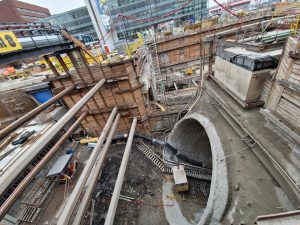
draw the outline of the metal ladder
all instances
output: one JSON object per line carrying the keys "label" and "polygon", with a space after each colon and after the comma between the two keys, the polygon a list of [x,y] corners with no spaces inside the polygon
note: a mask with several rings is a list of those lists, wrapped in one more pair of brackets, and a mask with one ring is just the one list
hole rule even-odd
{"label": "metal ladder", "polygon": [[[163,172],[165,173],[172,174],[172,170],[171,166],[174,166],[172,165],[166,164],[161,157],[160,157],[149,148],[144,142],[139,139],[138,138],[138,143],[136,143],[137,148],[143,153],[145,154],[147,158],[149,158],[153,163],[155,165]],[[207,173],[197,169],[187,168],[185,168],[186,173],[187,177],[208,181],[212,180],[211,179],[211,174]]]}
{"label": "metal ladder", "polygon": [[[154,40],[150,42],[148,42],[149,50],[151,54],[152,58],[152,65],[153,69],[152,79],[154,87],[154,90],[156,94],[153,96],[162,95],[163,95],[165,90],[164,91],[164,87],[161,74],[160,65],[157,50],[155,37]],[[160,100],[159,98],[158,100]]]}

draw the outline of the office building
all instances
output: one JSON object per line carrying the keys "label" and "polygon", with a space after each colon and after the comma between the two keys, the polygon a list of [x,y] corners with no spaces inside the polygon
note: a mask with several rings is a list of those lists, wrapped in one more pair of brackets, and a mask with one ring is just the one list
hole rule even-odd
{"label": "office building", "polygon": [[112,51],[114,48],[114,44],[116,37],[114,33],[110,34],[112,35],[106,34],[109,29],[109,24],[108,20],[109,20],[108,16],[104,15],[104,11],[101,4],[99,0],[85,0],[85,3],[90,16],[92,22],[95,28],[98,38],[100,41],[101,46],[107,45]]}
{"label": "office building", "polygon": [[[120,20],[117,24],[116,29],[117,35],[119,39],[129,38],[135,38],[137,32],[141,32],[148,29],[153,25],[169,21],[174,20],[175,24],[179,25],[187,21],[193,21],[200,20],[208,15],[207,4],[207,0],[193,0],[188,4],[182,8],[181,7],[188,2],[187,0],[127,0],[123,1],[117,0],[107,0],[107,5],[113,22],[118,16],[120,14],[138,19],[145,18],[157,18],[150,21],[137,21],[128,19]],[[181,9],[175,13],[168,15],[168,13],[179,8]]]}
{"label": "office building", "polygon": [[49,9],[31,4],[15,0],[4,0],[0,1],[0,22],[18,22],[22,23],[29,22],[34,22],[38,21],[43,18],[49,17],[51,15]]}
{"label": "office building", "polygon": [[84,42],[86,43],[88,42],[92,42],[98,40],[98,37],[87,8],[87,7],[84,6],[79,8],[53,15],[52,16],[45,19],[41,20],[41,22],[48,22],[55,26],[65,29],[72,35]]}

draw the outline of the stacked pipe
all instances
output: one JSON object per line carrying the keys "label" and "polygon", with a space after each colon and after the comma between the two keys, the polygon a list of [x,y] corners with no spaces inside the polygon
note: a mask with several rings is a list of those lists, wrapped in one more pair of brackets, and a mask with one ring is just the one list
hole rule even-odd
{"label": "stacked pipe", "polygon": [[89,185],[85,188],[85,192],[81,200],[80,205],[76,213],[75,220],[74,218],[73,225],[80,225],[81,221],[83,217],[87,207],[93,191],[98,179],[100,176],[102,171],[101,170],[108,150],[112,141],[114,133],[115,133],[120,117],[120,113],[118,113],[115,119],[104,146],[98,156],[95,164],[90,175],[87,184]]}
{"label": "stacked pipe", "polygon": [[[7,170],[0,178],[0,184],[1,182],[0,191],[1,196],[14,181],[19,175],[30,163],[48,144],[66,125],[82,108],[87,102],[102,86],[106,80],[102,79],[80,100],[76,104],[56,123],[41,136],[36,142],[32,144],[14,164],[10,167]],[[0,212],[2,213],[7,210],[7,208],[3,209],[1,208]],[[11,199],[8,205],[11,205],[14,199]],[[5,215],[1,214],[1,218]],[[18,192],[15,196],[18,196]],[[70,88],[68,91],[72,90]]]}
{"label": "stacked pipe", "polygon": [[[100,170],[102,167],[104,160],[98,161],[99,157],[105,157],[105,153],[100,155],[100,150],[102,150],[102,146],[106,138],[108,132],[110,131],[105,147],[108,148],[110,143],[120,116],[119,113],[116,118],[113,126],[112,124],[114,119],[117,113],[117,107],[114,108],[109,117],[101,133],[96,145],[85,166],[72,192],[64,205],[58,218],[57,225],[64,225],[69,224],[72,215],[76,206],[79,202],[79,198],[83,193],[83,197],[85,204],[79,208],[80,216],[76,217],[76,221],[80,223],[84,210],[85,212],[86,205],[88,201],[88,197],[90,196],[93,189],[94,184],[89,185],[88,179],[91,177],[90,179],[94,181],[99,176],[94,176],[94,172],[95,173],[99,174]],[[83,191],[85,187],[89,187]]]}
{"label": "stacked pipe", "polygon": [[291,32],[289,31],[291,30],[282,30],[284,31],[279,31],[275,33],[264,35],[259,35],[256,39],[255,41],[257,42],[261,42],[265,44],[274,42],[275,41],[282,41],[286,39],[287,39]]}
{"label": "stacked pipe", "polygon": [[126,169],[129,158],[131,147],[134,136],[137,120],[136,116],[133,120],[132,124],[128,138],[124,152],[124,154],[122,160],[117,178],[114,189],[113,193],[109,207],[104,225],[111,225],[113,224],[116,211],[119,197],[120,195],[121,189],[123,182]]}

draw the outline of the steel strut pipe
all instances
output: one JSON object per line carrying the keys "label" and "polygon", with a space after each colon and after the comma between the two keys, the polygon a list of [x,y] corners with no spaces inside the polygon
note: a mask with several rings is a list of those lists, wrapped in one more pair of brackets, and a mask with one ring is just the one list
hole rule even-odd
{"label": "steel strut pipe", "polygon": [[88,204],[98,179],[101,174],[101,170],[103,166],[106,155],[108,150],[110,146],[120,118],[120,113],[118,113],[115,119],[111,129],[107,138],[104,146],[101,150],[98,156],[95,164],[89,177],[85,190],[84,195],[81,199],[81,201],[78,210],[76,211],[76,215],[74,219],[72,224],[75,225],[80,225],[82,220]]}
{"label": "steel strut pipe", "polygon": [[73,90],[74,86],[70,86],[72,87],[69,87],[64,90],[50,99],[46,102],[40,105],[36,108],[24,115],[20,118],[15,121],[0,131],[0,141],[4,139],[6,137],[12,132],[14,131],[22,125],[44,110],[44,109],[52,104],[61,98],[68,93]]}
{"label": "steel strut pipe", "polygon": [[106,138],[107,134],[111,127],[114,119],[117,113],[117,107],[114,107],[114,108],[109,117],[104,128],[103,129],[95,147],[88,160],[73,190],[62,209],[57,222],[57,225],[64,225],[68,224],[73,213],[75,207],[78,202],[79,199],[89,176],[94,165],[98,155],[104,142]]}
{"label": "steel strut pipe", "polygon": [[30,172],[22,181],[17,187],[14,191],[2,205],[0,208],[0,220],[2,219],[21,193],[22,193],[27,186],[31,181],[39,172],[46,164],[57,151],[61,146],[76,129],[87,115],[89,113],[85,112],[75,121],[75,122],[66,132],[56,143],[48,152],[42,159]]}
{"label": "steel strut pipe", "polygon": [[113,225],[115,215],[117,207],[119,197],[124,178],[125,173],[129,156],[134,135],[137,122],[136,116],[133,120],[129,135],[128,137],[121,164],[117,178],[114,189],[113,193],[109,207],[104,225]]}
{"label": "steel strut pipe", "polygon": [[57,134],[74,116],[86,103],[101,87],[105,83],[106,79],[102,79],[84,96],[80,100],[63,116],[42,135],[37,141],[30,145],[30,147],[20,156],[18,160],[8,168],[0,177],[0,194],[1,196],[9,186],[17,177],[32,161],[40,152],[40,151],[46,147],[49,143]]}

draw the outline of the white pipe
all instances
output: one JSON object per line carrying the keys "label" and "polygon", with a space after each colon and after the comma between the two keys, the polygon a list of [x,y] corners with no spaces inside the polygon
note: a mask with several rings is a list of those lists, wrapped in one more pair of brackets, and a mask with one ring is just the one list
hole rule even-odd
{"label": "white pipe", "polygon": [[94,149],[87,162],[76,184],[76,185],[71,194],[67,200],[62,210],[57,222],[57,225],[64,225],[68,224],[72,214],[81,194],[89,176],[93,167],[100,150],[106,138],[106,136],[112,124],[114,118],[117,112],[117,107],[114,107],[113,111],[112,111],[108,120],[107,121],[105,126],[102,131],[95,148]]}
{"label": "white pipe", "polygon": [[136,116],[133,120],[131,128],[126,145],[124,153],[119,171],[115,185],[113,193],[109,207],[104,225],[113,225],[115,215],[117,207],[119,197],[123,182],[126,169],[128,160],[129,158],[131,147],[134,135],[137,122]]}
{"label": "white pipe", "polygon": [[97,181],[102,171],[101,170],[103,166],[106,155],[109,148],[117,126],[120,118],[120,113],[118,113],[116,117],[104,146],[101,150],[98,156],[94,166],[90,175],[90,177],[85,187],[85,190],[83,198],[81,200],[78,210],[76,211],[76,215],[74,221],[73,220],[73,225],[80,225],[81,222],[87,207],[89,201]]}
{"label": "white pipe", "polygon": [[176,90],[177,92],[178,88],[175,82],[173,83]]}

